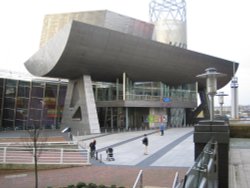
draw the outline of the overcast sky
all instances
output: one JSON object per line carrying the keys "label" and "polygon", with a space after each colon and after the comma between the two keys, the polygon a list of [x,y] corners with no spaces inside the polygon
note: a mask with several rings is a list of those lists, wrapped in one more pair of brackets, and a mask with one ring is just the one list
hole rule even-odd
{"label": "overcast sky", "polygon": [[[149,21],[148,10],[150,0],[58,0],[2,0],[0,4],[0,22],[1,26],[0,35],[0,59],[0,69],[25,72],[26,70],[23,63],[38,50],[44,15],[57,13],[107,9],[125,15],[146,21]],[[250,28],[249,23],[250,13],[249,9],[250,5],[250,0],[186,0],[187,4],[187,19],[188,49],[210,55],[233,61],[240,63],[240,65],[236,75],[239,81],[239,104],[244,105],[250,105],[250,89],[249,85],[250,77]],[[230,84],[220,90],[230,95],[225,98],[225,105],[230,105],[231,95]],[[215,99],[215,105],[217,106],[217,99]]]}

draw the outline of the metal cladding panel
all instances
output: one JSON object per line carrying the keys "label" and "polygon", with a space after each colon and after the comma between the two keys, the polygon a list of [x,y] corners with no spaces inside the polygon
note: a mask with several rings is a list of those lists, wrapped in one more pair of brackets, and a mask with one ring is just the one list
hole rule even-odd
{"label": "metal cladding panel", "polygon": [[151,22],[155,24],[155,27],[153,39],[157,41],[162,42],[167,44],[171,44],[180,47],[185,48],[187,47],[186,26],[186,4],[185,0],[180,0],[176,1],[170,0],[151,0],[149,4],[149,10]]}
{"label": "metal cladding panel", "polygon": [[[153,38],[154,40],[168,44],[170,44],[181,47],[186,47],[187,43],[186,30],[186,22],[169,20],[164,20],[166,21],[159,21],[155,23],[155,28]],[[169,26],[165,26],[167,25],[171,25],[171,27]]]}
{"label": "metal cladding panel", "polygon": [[104,24],[105,17],[106,11],[104,10],[100,10],[102,11],[92,11],[82,12],[66,13],[58,14],[46,15],[43,22],[43,27],[41,37],[40,46],[44,45],[47,41],[51,38],[60,30],[67,24],[71,23],[73,20],[82,22],[90,24],[99,26],[103,26]]}
{"label": "metal cladding panel", "polygon": [[121,32],[127,33],[145,38],[151,39],[152,37],[154,25],[152,24],[141,21],[106,10],[102,10],[98,11],[92,11],[80,12],[68,13],[58,14],[46,15],[44,19],[42,33],[41,37],[40,46],[44,45],[47,41],[51,38],[61,29],[67,24],[73,21],[77,21],[94,25],[104,27]]}
{"label": "metal cladding panel", "polygon": [[[205,79],[196,78],[197,75],[203,73],[206,68],[213,67],[219,72],[225,73],[227,75],[218,79],[218,89],[224,86],[230,81],[233,74],[233,62],[180,48],[135,36],[79,22],[74,21],[71,25],[70,31],[68,35],[56,35],[50,44],[41,49],[28,60],[25,64],[30,73],[39,76],[43,76],[72,79],[85,75],[91,75],[92,80],[97,81],[104,81],[113,82],[125,72],[131,80],[138,81],[161,81],[170,85],[178,85],[186,83],[190,83],[199,82],[199,86],[204,88],[206,84]],[[51,53],[52,56],[60,57],[58,60],[52,57],[48,61],[39,62],[43,57],[41,56],[42,52],[54,52],[54,48],[59,48],[64,50],[56,53]],[[53,41],[68,41],[64,46],[53,46]],[[236,71],[239,65],[236,62]]]}
{"label": "metal cladding panel", "polygon": [[121,32],[132,35],[141,37],[147,39],[152,39],[153,29],[154,29],[154,25],[149,23],[134,19],[134,18],[129,17],[118,14],[108,11],[107,11],[105,20],[105,24],[104,27]]}

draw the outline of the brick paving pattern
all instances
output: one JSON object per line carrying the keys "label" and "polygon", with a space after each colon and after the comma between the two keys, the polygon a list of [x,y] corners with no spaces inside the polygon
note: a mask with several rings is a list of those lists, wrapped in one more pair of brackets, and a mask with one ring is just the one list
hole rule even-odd
{"label": "brick paving pattern", "polygon": [[[129,165],[115,165],[113,162],[113,165],[102,163],[95,161],[92,165],[48,170],[39,170],[38,174],[39,176],[39,188],[45,188],[49,187],[58,188],[66,187],[69,185],[75,185],[79,182],[90,183],[94,183],[98,185],[113,185],[122,186],[128,188],[132,187],[140,170],[143,170],[143,185],[149,187],[162,187],[160,188],[172,187],[175,174],[178,171],[182,179],[189,168],[190,167],[165,166],[161,162],[161,165],[152,166],[152,161],[148,161],[140,152],[134,152],[131,156],[138,155],[140,161],[144,161],[143,165],[133,165],[129,163],[131,160],[130,155],[125,156],[128,163]],[[155,158],[154,161],[158,158],[163,157],[163,153],[159,152],[164,150],[164,154],[171,150],[174,146],[179,144],[185,147],[182,143],[190,133],[188,133],[193,130],[175,129],[180,132],[178,137],[174,130],[168,130],[165,138],[161,137],[157,134],[150,135],[151,145],[156,145],[158,149],[152,149],[153,153],[149,155],[149,160],[151,155]],[[35,184],[35,178],[34,173],[31,169],[30,171],[24,171],[6,172],[0,171],[0,188],[10,188],[14,187],[21,188],[34,188]],[[105,148],[111,144],[116,144],[112,147],[116,147],[116,151],[119,151],[119,147],[127,146],[127,149],[131,148],[131,143],[136,149],[141,148],[141,140],[138,136],[144,135],[140,132],[134,132],[132,133],[119,135],[113,134],[107,137],[102,137],[98,138],[99,148]],[[63,141],[63,138],[49,137],[51,141]],[[179,140],[177,144],[173,142],[182,136],[184,140]],[[173,147],[165,147],[162,145],[163,139],[165,144]],[[119,162],[121,156],[114,162]],[[17,137],[15,141],[21,141]],[[88,143],[88,140],[93,140],[91,138],[84,142]],[[165,164],[169,164],[166,160]]]}
{"label": "brick paving pattern", "polygon": [[[158,167],[151,167],[143,168],[124,166],[83,166],[81,167],[76,167],[60,169],[48,170],[43,170],[39,171],[39,188],[46,188],[50,186],[55,187],[53,188],[66,187],[72,184],[77,184],[78,182],[82,182],[89,183],[93,182],[98,185],[102,184],[105,185],[112,185],[123,186],[127,188],[131,188],[134,183],[138,173],[142,168],[143,172],[143,179],[144,185],[149,186],[167,187],[171,187],[176,171],[179,172],[181,177],[185,177],[184,176],[188,168],[180,168]],[[23,188],[34,188],[34,172],[29,171],[23,172],[9,174],[5,174],[0,175],[0,182],[2,188],[10,188],[14,187]]]}

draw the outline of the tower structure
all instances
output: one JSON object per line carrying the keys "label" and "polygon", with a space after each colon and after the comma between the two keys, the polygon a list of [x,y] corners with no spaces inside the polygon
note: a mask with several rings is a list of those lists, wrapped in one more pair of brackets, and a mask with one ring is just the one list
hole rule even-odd
{"label": "tower structure", "polygon": [[238,106],[238,85],[239,87],[238,83],[238,79],[237,77],[233,77],[231,81],[231,115],[232,119],[237,119],[239,118],[238,113],[239,115]]}
{"label": "tower structure", "polygon": [[184,48],[187,48],[187,44],[186,23],[186,4],[185,0],[152,0],[149,5],[149,8],[150,20],[155,26],[153,37],[153,41],[154,40],[168,44]]}
{"label": "tower structure", "polygon": [[233,65],[233,76],[231,80],[231,115],[232,119],[237,119],[239,118],[238,103],[238,88],[239,84],[238,83],[238,79],[235,75],[236,70],[235,69],[235,62]]}

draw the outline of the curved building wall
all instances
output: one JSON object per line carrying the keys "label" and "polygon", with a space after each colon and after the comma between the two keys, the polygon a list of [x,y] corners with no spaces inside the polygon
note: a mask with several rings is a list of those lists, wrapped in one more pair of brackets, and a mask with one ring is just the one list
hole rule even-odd
{"label": "curved building wall", "polygon": [[154,25],[146,22],[129,17],[118,14],[110,11],[106,11],[106,15],[105,20],[104,27],[110,29],[128,34],[141,37],[145,39],[151,39],[153,34]]}
{"label": "curved building wall", "polygon": [[186,23],[186,4],[185,0],[170,0],[166,1],[160,0],[152,0],[150,4],[150,16],[151,22],[155,24],[155,26],[153,36],[153,40],[157,40],[156,41],[165,43],[184,48],[187,48],[187,44]]}
{"label": "curved building wall", "polygon": [[141,37],[147,39],[151,39],[153,34],[154,25],[146,22],[129,17],[119,14],[106,10],[101,10],[99,11],[90,11],[82,12],[68,13],[56,14],[46,15],[44,19],[42,32],[41,37],[40,46],[42,46],[60,30],[67,24],[74,20],[77,21],[82,22],[93,25],[102,27],[113,30],[132,35]]}
{"label": "curved building wall", "polygon": [[105,13],[105,11],[89,11],[85,12],[80,12],[68,13],[56,14],[46,15],[44,18],[42,32],[41,34],[40,47],[44,45],[51,38],[61,30],[65,25],[69,23],[73,20],[80,21],[90,24],[101,26],[103,27],[104,23]]}

